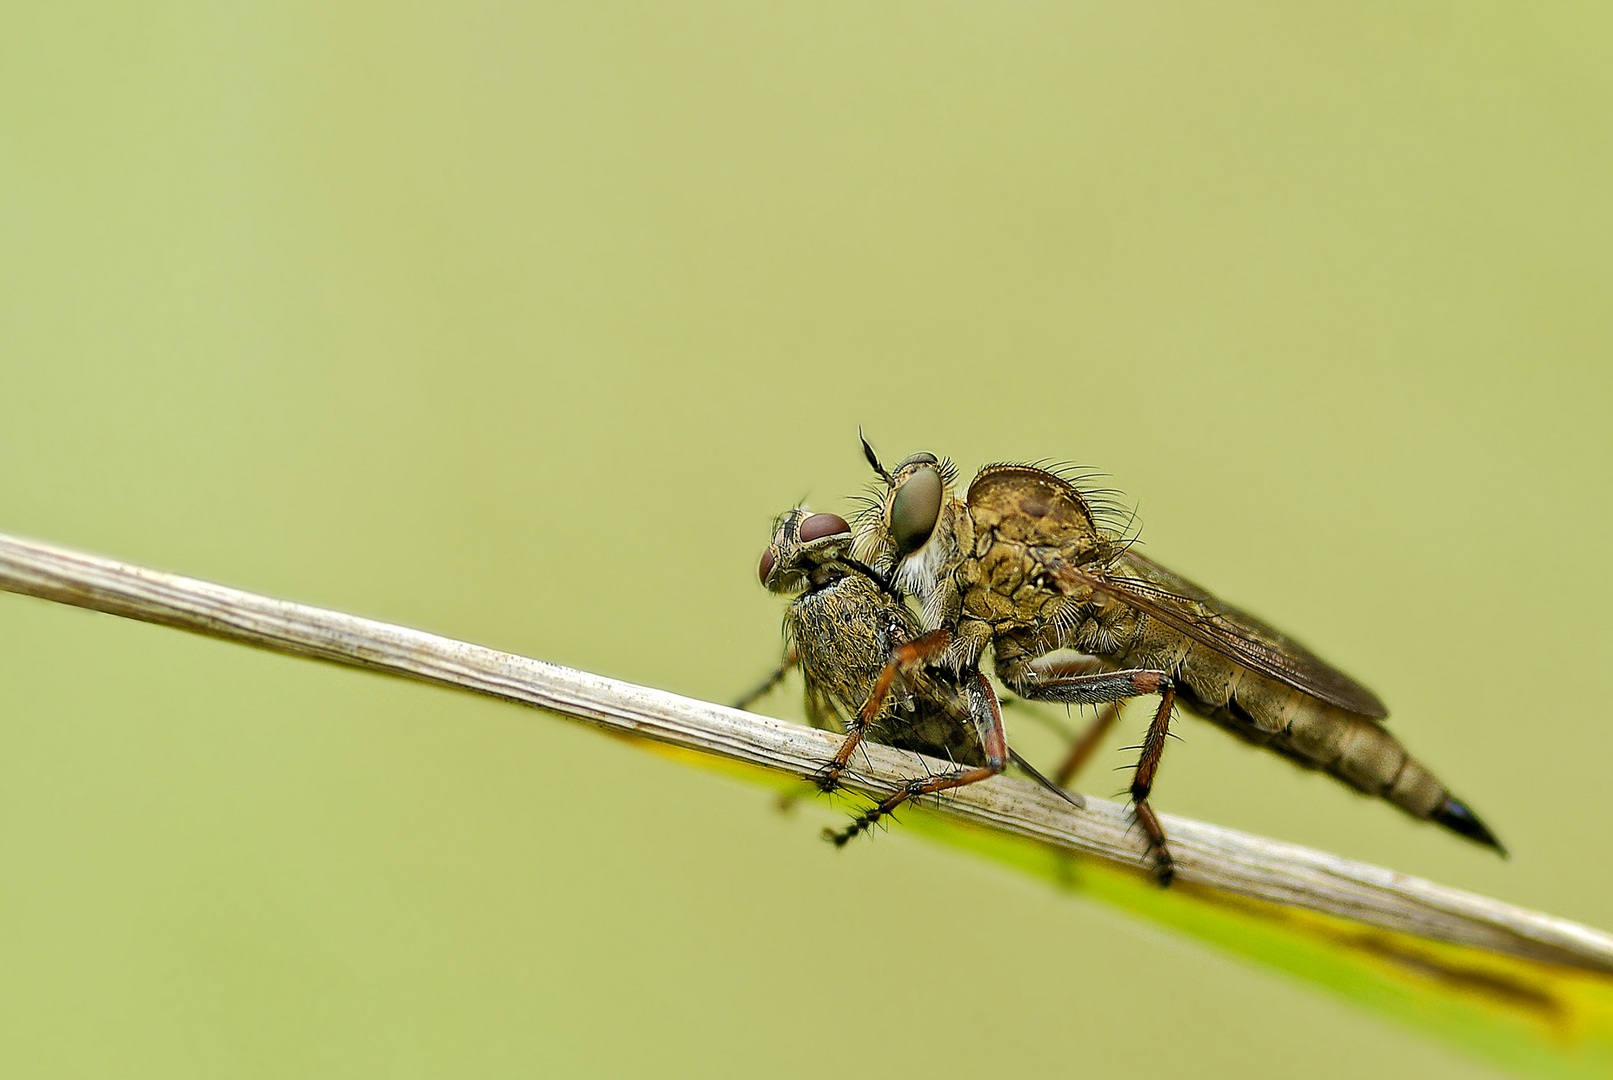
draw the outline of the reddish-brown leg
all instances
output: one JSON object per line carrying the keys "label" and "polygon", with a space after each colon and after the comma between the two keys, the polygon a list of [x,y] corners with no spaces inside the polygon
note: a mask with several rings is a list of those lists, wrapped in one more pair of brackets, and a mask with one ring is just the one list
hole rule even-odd
{"label": "reddish-brown leg", "polygon": [[1155,858],[1154,874],[1161,885],[1169,885],[1174,875],[1173,864],[1162,828],[1148,801],[1167,735],[1175,697],[1174,682],[1169,674],[1160,670],[1142,669],[1062,675],[1056,672],[1069,669],[1054,664],[1040,666],[1038,672],[1044,678],[1033,685],[1014,686],[1022,697],[1071,704],[1117,704],[1135,697],[1159,694],[1160,704],[1148,731],[1130,789],[1137,818],[1146,835]]}
{"label": "reddish-brown leg", "polygon": [[847,734],[835,756],[827,766],[812,778],[824,792],[833,791],[838,785],[840,775],[847,766],[867,727],[875,721],[889,696],[895,681],[904,671],[915,671],[926,662],[943,654],[951,643],[951,633],[943,628],[921,636],[896,648],[876,679],[874,688],[849,726]]}
{"label": "reddish-brown leg", "polygon": [[1149,727],[1131,786],[1131,794],[1138,821],[1142,826],[1156,855],[1155,875],[1161,886],[1168,886],[1174,877],[1174,864],[1167,845],[1165,835],[1148,800],[1166,740],[1175,697],[1174,686],[1168,679],[1159,691],[1161,699],[1159,708]]}
{"label": "reddish-brown leg", "polygon": [[825,830],[824,836],[840,847],[860,833],[868,829],[903,803],[914,798],[974,783],[1001,773],[1006,766],[1008,755],[1005,732],[998,698],[983,674],[976,672],[969,696],[986,759],[985,765],[913,780],[872,809],[859,816],[843,831]]}

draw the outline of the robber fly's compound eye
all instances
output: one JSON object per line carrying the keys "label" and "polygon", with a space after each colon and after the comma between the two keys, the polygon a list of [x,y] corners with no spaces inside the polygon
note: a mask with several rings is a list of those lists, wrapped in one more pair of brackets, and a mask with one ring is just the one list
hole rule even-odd
{"label": "robber fly's compound eye", "polygon": [[850,527],[846,521],[837,515],[829,513],[819,513],[806,518],[799,526],[799,536],[803,543],[842,533],[850,533]]}
{"label": "robber fly's compound eye", "polygon": [[896,470],[897,474],[909,467],[917,465],[939,465],[939,459],[933,454],[926,452],[919,452],[906,459],[897,466]]}
{"label": "robber fly's compound eye", "polygon": [[763,553],[760,561],[758,570],[760,582],[765,586],[775,566],[775,555],[773,547],[769,546]]}
{"label": "robber fly's compound eye", "polygon": [[890,515],[890,528],[900,556],[904,557],[918,550],[928,541],[938,521],[943,491],[943,484],[938,469],[923,466],[910,475],[896,492],[892,500]]}

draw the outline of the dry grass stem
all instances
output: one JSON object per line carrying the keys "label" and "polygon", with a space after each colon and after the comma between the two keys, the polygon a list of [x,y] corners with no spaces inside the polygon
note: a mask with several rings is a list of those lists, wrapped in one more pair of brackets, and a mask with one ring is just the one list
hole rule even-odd
{"label": "dry grass stem", "polygon": [[[618,732],[804,777],[825,765],[839,742],[836,735],[398,626],[0,535],[0,589],[287,653],[399,675],[508,700]],[[1574,967],[1613,972],[1613,936],[1582,925],[1334,855],[1194,821],[1164,816],[1176,859],[1178,880],[1428,938]],[[1030,783],[1004,777],[951,792],[934,812],[1139,870],[1140,845],[1125,806],[1090,797],[1083,812]],[[915,755],[871,744],[845,778],[848,788],[881,796],[922,768]]]}

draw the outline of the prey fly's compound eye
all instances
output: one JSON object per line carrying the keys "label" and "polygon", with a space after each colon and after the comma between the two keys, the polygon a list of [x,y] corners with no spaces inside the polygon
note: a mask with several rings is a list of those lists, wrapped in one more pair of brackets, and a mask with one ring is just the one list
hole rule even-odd
{"label": "prey fly's compound eye", "polygon": [[775,566],[775,554],[773,549],[770,545],[764,552],[759,563],[758,571],[761,584],[765,585]]}
{"label": "prey fly's compound eye", "polygon": [[900,555],[904,557],[918,550],[927,542],[938,521],[943,491],[943,485],[939,471],[932,467],[921,467],[905,480],[892,499],[890,515],[890,532]]}
{"label": "prey fly's compound eye", "polygon": [[806,518],[799,526],[799,535],[802,542],[810,542],[825,537],[843,533],[850,533],[850,525],[842,518],[832,513],[819,513]]}

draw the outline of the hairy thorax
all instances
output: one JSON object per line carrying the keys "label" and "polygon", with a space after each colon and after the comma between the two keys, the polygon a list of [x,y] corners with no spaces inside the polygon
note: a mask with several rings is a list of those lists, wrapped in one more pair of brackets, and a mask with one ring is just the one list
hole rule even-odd
{"label": "hairy thorax", "polygon": [[919,634],[918,626],[906,609],[889,601],[869,579],[853,575],[805,595],[787,612],[787,633],[798,653],[802,667],[812,673],[817,684],[846,712],[854,713],[873,690],[877,677],[894,649]]}

